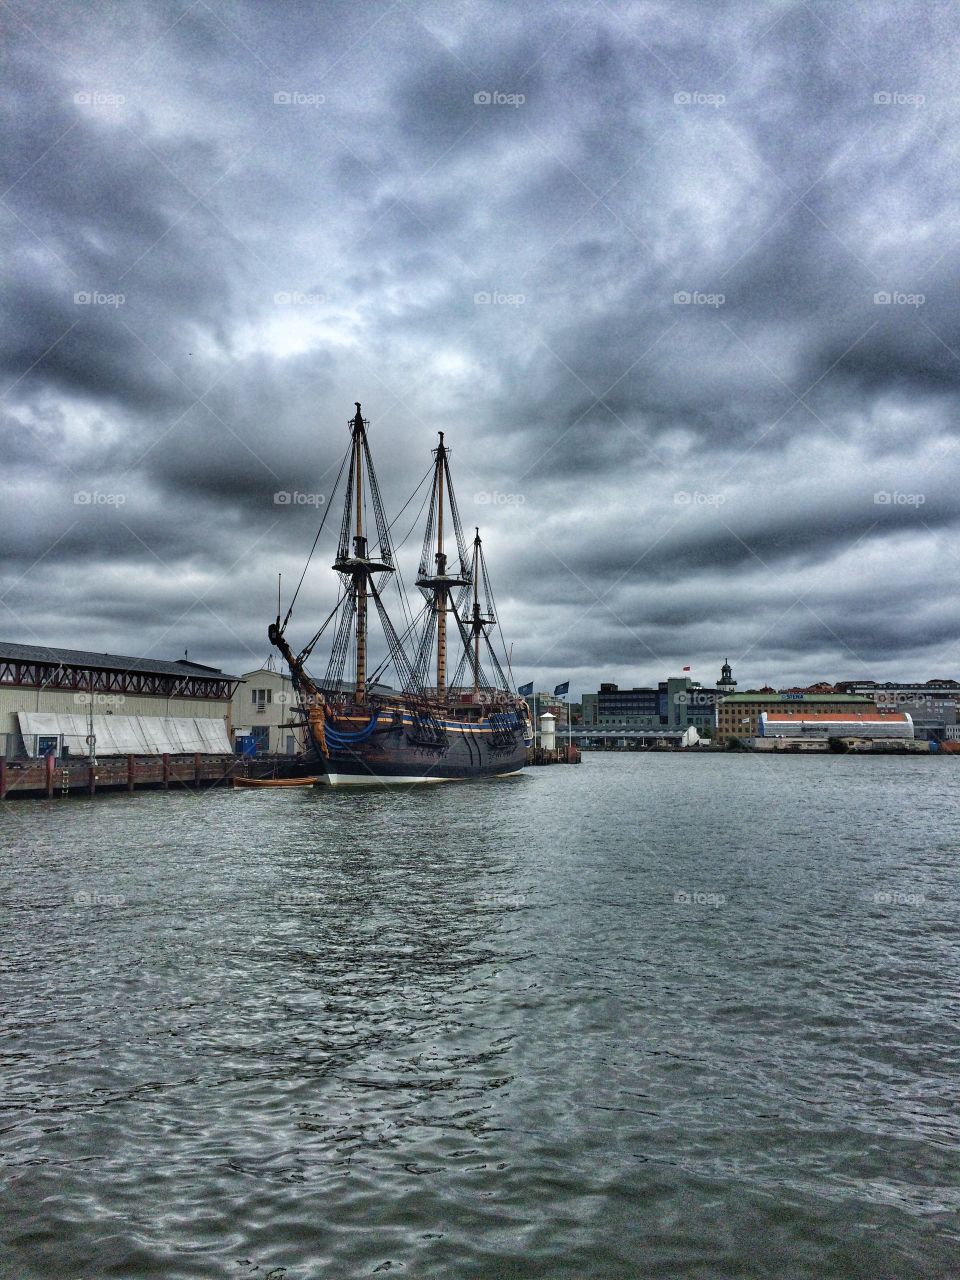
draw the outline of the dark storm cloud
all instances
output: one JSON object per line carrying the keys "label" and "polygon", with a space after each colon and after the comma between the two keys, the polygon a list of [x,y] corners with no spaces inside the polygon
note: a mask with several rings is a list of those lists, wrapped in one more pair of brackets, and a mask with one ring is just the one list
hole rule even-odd
{"label": "dark storm cloud", "polygon": [[[8,245],[2,351],[4,459],[2,630],[9,638],[194,656],[246,670],[264,655],[263,628],[275,609],[275,572],[294,582],[330,495],[355,398],[364,402],[388,508],[396,512],[424,473],[437,429],[449,432],[465,525],[482,524],[516,670],[539,679],[652,681],[689,662],[707,679],[728,655],[746,678],[794,681],[853,674],[924,674],[927,663],[958,667],[956,410],[960,336],[955,180],[957,113],[950,57],[958,20],[951,6],[763,3],[700,4],[526,6],[165,4],[91,5],[8,5],[1,215]],[[331,601],[324,552],[304,590],[305,625]],[[412,569],[418,536],[401,553]]]}

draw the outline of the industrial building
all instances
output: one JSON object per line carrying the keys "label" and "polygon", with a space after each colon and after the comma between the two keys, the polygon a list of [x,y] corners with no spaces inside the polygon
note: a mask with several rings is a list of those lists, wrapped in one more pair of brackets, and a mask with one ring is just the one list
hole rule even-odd
{"label": "industrial building", "polygon": [[84,755],[221,754],[233,751],[230,738],[232,699],[238,678],[185,659],[170,661],[12,643],[0,643],[0,753],[8,758],[54,754],[58,756]]}
{"label": "industrial building", "polygon": [[912,718],[915,737],[940,741],[954,741],[960,737],[960,683],[954,680],[941,678],[922,682],[896,682],[878,683],[872,680],[846,681],[838,685],[838,689],[871,697],[879,708],[906,711]]}
{"label": "industrial building", "polygon": [[291,724],[291,714],[296,698],[291,677],[270,667],[262,667],[242,675],[233,695],[232,716],[234,739],[252,738],[256,754],[271,753],[293,755],[302,750],[300,731]]}
{"label": "industrial building", "polygon": [[602,683],[597,693],[583,695],[583,723],[585,727],[657,730],[663,729],[680,730],[693,726],[701,736],[711,736],[715,722],[715,708],[718,700],[737,689],[730,665],[725,661],[715,687],[705,687],[688,676],[672,677],[659,681],[657,687],[638,687],[622,690],[616,683]]}
{"label": "industrial building", "polygon": [[912,739],[915,733],[910,714],[902,712],[885,713],[876,711],[864,713],[812,712],[808,711],[784,713],[762,711],[759,718],[758,738],[787,740],[806,739],[827,740],[834,738]]}
{"label": "industrial building", "polygon": [[847,694],[794,692],[780,693],[773,690],[762,690],[728,694],[718,701],[716,708],[716,735],[719,742],[724,745],[731,738],[745,739],[759,737],[759,719],[762,713],[787,713],[796,712],[829,714],[836,713],[877,713],[876,703],[870,698]]}
{"label": "industrial building", "polygon": [[621,690],[616,683],[601,683],[596,698],[596,722],[599,727],[614,726],[657,729],[661,727],[660,714],[660,698],[658,688],[634,688],[630,690]]}

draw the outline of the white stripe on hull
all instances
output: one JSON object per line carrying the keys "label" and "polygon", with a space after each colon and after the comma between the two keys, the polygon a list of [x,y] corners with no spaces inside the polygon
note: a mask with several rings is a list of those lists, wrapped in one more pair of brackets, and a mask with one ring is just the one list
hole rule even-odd
{"label": "white stripe on hull", "polygon": [[332,774],[328,773],[323,780],[328,784],[334,786],[365,786],[376,785],[380,786],[437,783],[459,781],[463,779],[429,776],[383,776],[372,774]]}

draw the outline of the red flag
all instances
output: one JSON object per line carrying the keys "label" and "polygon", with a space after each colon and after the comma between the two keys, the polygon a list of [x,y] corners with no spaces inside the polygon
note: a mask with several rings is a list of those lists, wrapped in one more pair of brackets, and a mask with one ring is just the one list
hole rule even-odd
{"label": "red flag", "polygon": [[682,671],[687,672],[691,670],[691,666],[684,666],[683,668],[682,666]]}

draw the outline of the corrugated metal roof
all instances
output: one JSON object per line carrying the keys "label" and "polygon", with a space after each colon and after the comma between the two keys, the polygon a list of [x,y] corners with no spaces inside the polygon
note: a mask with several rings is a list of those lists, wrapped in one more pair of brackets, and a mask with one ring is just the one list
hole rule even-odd
{"label": "corrugated metal roof", "polygon": [[841,694],[816,694],[788,695],[776,693],[761,693],[742,692],[723,696],[723,704],[751,702],[769,702],[781,704],[798,704],[825,702],[844,704],[874,705],[873,700],[864,696]]}
{"label": "corrugated metal roof", "polygon": [[854,724],[907,722],[908,714],[900,712],[890,713],[859,714],[843,712],[820,712],[785,714],[763,712],[766,722],[772,724],[794,724],[804,722],[850,723]]}
{"label": "corrugated metal roof", "polygon": [[0,642],[0,660],[51,663],[65,666],[115,671],[134,672],[235,680],[237,676],[230,676],[218,669],[185,660],[167,661],[52,647]]}

